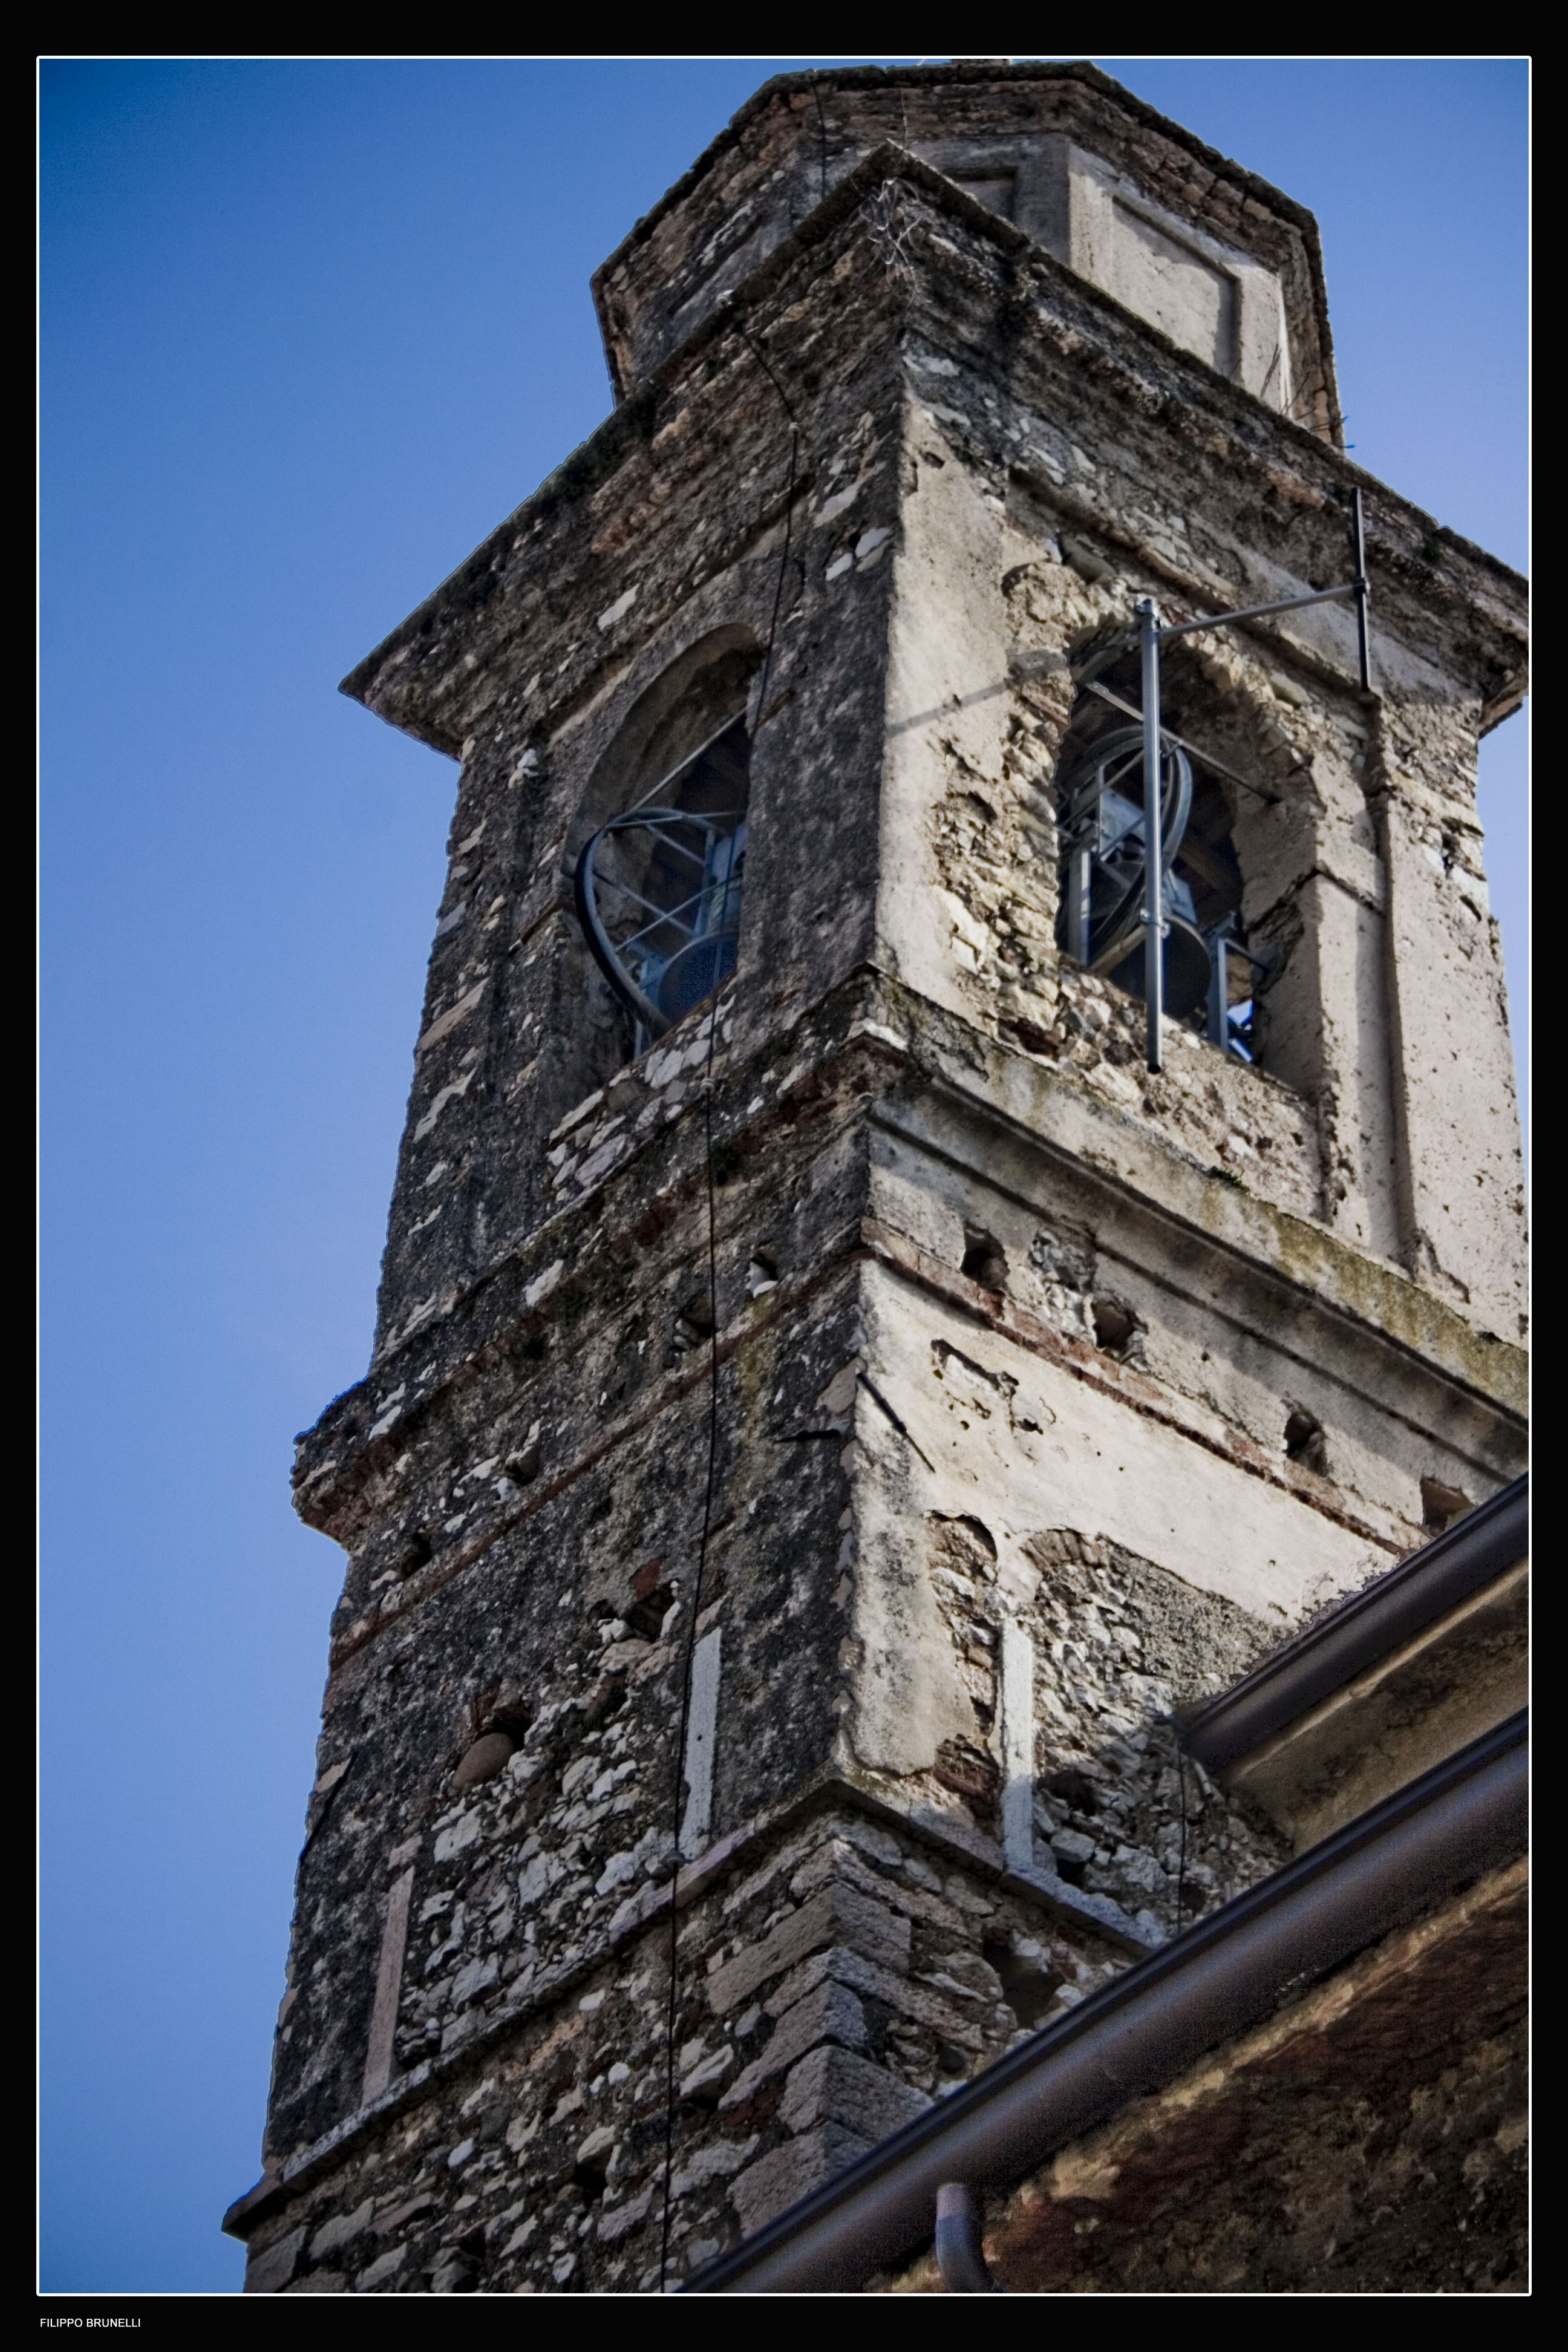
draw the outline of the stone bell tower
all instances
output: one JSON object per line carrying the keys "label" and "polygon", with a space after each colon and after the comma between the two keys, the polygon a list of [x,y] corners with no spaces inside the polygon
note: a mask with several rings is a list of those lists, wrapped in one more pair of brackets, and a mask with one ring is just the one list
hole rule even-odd
{"label": "stone bell tower", "polygon": [[[346,1550],[259,2185],[231,2211],[254,2292],[643,2292],[678,2282],[1163,1937],[1279,1862],[1279,1833],[1177,1758],[1179,1714],[1516,1473],[1522,1462],[1520,1159],[1498,934],[1488,911],[1474,794],[1477,741],[1522,695],[1522,583],[1345,459],[1318,243],[1310,215],[1085,66],[977,64],[771,81],[606,264],[595,282],[617,404],[607,423],[351,677],[346,690],[461,766],[369,1373],[300,1442],[298,1507]],[[1173,620],[1303,594],[1344,578],[1353,488],[1365,496],[1373,690],[1360,685],[1352,612],[1333,603],[1179,641],[1162,704],[1180,810],[1161,1070],[1145,1067],[1140,950],[1118,926],[1139,858],[1137,602]]]}

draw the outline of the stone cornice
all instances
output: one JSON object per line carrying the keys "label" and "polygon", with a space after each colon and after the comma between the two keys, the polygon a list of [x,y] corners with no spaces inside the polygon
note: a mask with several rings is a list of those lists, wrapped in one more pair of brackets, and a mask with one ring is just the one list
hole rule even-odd
{"label": "stone cornice", "polygon": [[938,66],[841,68],[774,76],[758,89],[689,168],[637,222],[594,274],[592,282],[597,304],[602,284],[706,179],[721,158],[743,143],[746,130],[772,107],[798,94],[835,89],[862,89],[1051,83],[1079,85],[1111,100],[1135,121],[1188,152],[1195,162],[1298,229],[1308,245],[1321,309],[1324,309],[1320,232],[1314,214],[1268,181],[1214,149],[1184,126],[1163,115],[1088,60],[1001,62],[958,60]]}
{"label": "stone cornice", "polygon": [[[606,421],[342,682],[342,691],[437,747],[456,754],[468,724],[451,691],[454,666],[463,660],[465,693],[476,715],[489,698],[473,687],[488,658],[475,659],[473,641],[478,611],[514,593],[531,561],[512,544],[538,522],[580,504],[652,436],[658,415],[673,398],[684,404],[704,356],[729,341],[728,364],[747,358],[751,335],[768,331],[761,315],[810,258],[885,186],[897,184],[961,226],[1008,263],[1011,314],[1022,318],[1029,279],[1048,299],[1053,328],[1091,334],[1110,373],[1125,373],[1128,392],[1148,406],[1138,362],[1141,346],[1187,384],[1186,401],[1234,440],[1236,462],[1253,467],[1273,448],[1319,499],[1360,486],[1370,495],[1369,557],[1375,586],[1412,599],[1426,631],[1453,637],[1461,613],[1469,639],[1484,627],[1494,642],[1487,658],[1467,662],[1458,643],[1451,647],[1457,675],[1474,667],[1508,679],[1507,688],[1487,688],[1493,724],[1522,697],[1527,585],[1519,575],[1382,484],[1307,427],[1268,407],[1051,257],[1017,228],[902,148],[889,142],[873,152],[735,289]],[[465,652],[433,644],[444,624],[462,617]],[[534,560],[550,567],[556,593],[573,590],[557,570],[561,551],[553,546]],[[511,641],[502,622],[489,650],[489,662]],[[625,656],[606,643],[598,673]],[[1439,579],[1434,551],[1448,561],[1449,577]]]}
{"label": "stone cornice", "polygon": [[[908,1133],[924,1100],[974,1126],[983,1155],[986,1133],[1065,1166],[1234,1265],[1237,1275],[1272,1286],[1300,1311],[1339,1323],[1358,1346],[1394,1351],[1416,1377],[1446,1386],[1522,1428],[1528,1396],[1528,1358],[1401,1273],[1194,1160],[1154,1129],[1104,1102],[1069,1076],[998,1043],[881,975],[858,974],[813,1012],[826,1032],[797,1076],[796,1090],[841,1086],[847,1118],[868,1115]],[[296,1505],[310,1523],[336,1533],[365,1477],[396,1458],[413,1426],[460,1381],[475,1380],[520,1335],[551,1319],[569,1276],[528,1303],[586,1202],[609,1202],[629,1171],[665,1152],[659,1198],[698,1197],[702,1123],[689,1111],[646,1137],[594,1187],[468,1287],[341,1398],[300,1445]],[[859,1256],[877,1257],[1068,1370],[1181,1428],[1185,1434],[1396,1555],[1419,1538],[1398,1522],[1369,1518],[1325,1478],[1266,1451],[1162,1383],[1058,1335],[1011,1303],[1003,1306],[883,1228],[861,1224],[808,1281],[784,1284],[718,1338],[726,1358]],[[333,1647],[334,1668],[468,1565],[706,1375],[706,1364],[668,1375],[647,1399],[447,1558],[406,1582],[390,1611],[342,1631]],[[763,1058],[738,1053],[718,1066],[717,1143],[754,1142],[791,1108],[786,1096],[751,1118],[724,1116],[724,1102],[750,1098]],[[410,1391],[411,1367],[433,1352],[441,1369]],[[633,1223],[647,1212],[641,1199],[626,1212]]]}
{"label": "stone cornice", "polygon": [[[1118,1905],[1042,1871],[1022,1872],[1010,1866],[997,1843],[956,1821],[949,1825],[928,1808],[913,1809],[884,1776],[831,1762],[822,1766],[789,1797],[718,1838],[700,1856],[679,1872],[673,1893],[677,1912],[686,1910],[738,1869],[753,1864],[760,1852],[823,1813],[844,1806],[888,1826],[998,1887],[1034,1901],[1046,1916],[1092,1933],[1131,1959],[1146,1957],[1151,1940]],[[372,2133],[465,2071],[538,2015],[550,2010],[655,1924],[668,1917],[672,1889],[668,1881],[649,1884],[620,1907],[600,1937],[567,1960],[531,1981],[523,1998],[501,2004],[459,2045],[415,2067],[310,2146],[298,2150],[228,2208],[220,2225],[231,2236],[247,2241],[264,2220],[313,2183]]]}

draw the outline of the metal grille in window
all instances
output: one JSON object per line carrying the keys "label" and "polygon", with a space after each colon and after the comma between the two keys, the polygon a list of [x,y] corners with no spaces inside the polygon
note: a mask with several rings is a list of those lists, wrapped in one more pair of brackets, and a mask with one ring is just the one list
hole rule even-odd
{"label": "metal grille in window", "polygon": [[[631,1013],[637,1029],[633,1053],[639,1053],[717,989],[736,967],[746,842],[746,740],[742,722],[733,721],[656,786],[647,800],[601,827],[587,843],[577,862],[574,883],[577,914],[589,945],[611,988]],[[728,796],[742,803],[727,807],[703,804]]]}
{"label": "metal grille in window", "polygon": [[[1176,736],[1162,736],[1161,811],[1165,1007],[1168,1016],[1202,1029],[1210,1041],[1246,1061],[1254,1059],[1254,993],[1266,968],[1264,958],[1245,944],[1238,924],[1241,877],[1228,836],[1228,812],[1208,777],[1195,781],[1188,747]],[[1146,942],[1142,729],[1097,726],[1091,710],[1085,741],[1070,745],[1057,795],[1064,856],[1058,943],[1076,961],[1137,996],[1143,996]]]}

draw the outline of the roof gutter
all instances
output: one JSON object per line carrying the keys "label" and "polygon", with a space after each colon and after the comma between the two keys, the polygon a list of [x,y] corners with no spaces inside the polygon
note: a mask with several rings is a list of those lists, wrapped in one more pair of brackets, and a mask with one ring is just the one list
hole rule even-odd
{"label": "roof gutter", "polygon": [[1528,1715],[1521,1712],[1076,2006],[1064,2020],[994,2066],[693,2278],[682,2293],[848,2292],[931,2242],[938,2188],[957,2181],[977,2189],[1011,2187],[1131,2100],[1170,2083],[1201,2054],[1267,2014],[1284,1994],[1329,1971],[1446,1895],[1521,1853],[1527,1838]]}
{"label": "roof gutter", "polygon": [[1274,1654],[1256,1671],[1190,1718],[1184,1734],[1188,1752],[1215,1773],[1234,1763],[1523,1559],[1530,1546],[1528,1474],[1467,1515],[1457,1525],[1365,1587]]}

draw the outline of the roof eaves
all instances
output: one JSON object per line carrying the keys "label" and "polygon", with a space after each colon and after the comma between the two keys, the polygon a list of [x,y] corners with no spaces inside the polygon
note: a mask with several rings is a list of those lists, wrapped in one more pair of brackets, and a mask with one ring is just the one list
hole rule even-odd
{"label": "roof eaves", "polygon": [[[341,681],[339,691],[375,710],[370,696],[383,670],[396,656],[406,656],[453,605],[482,604],[501,589],[495,561],[504,543],[541,513],[595,485],[643,432],[667,383],[708,344],[728,334],[736,319],[762,300],[807,250],[820,242],[883,182],[900,178],[997,246],[1071,289],[1076,297],[1132,323],[1180,362],[1209,378],[1214,396],[1251,408],[1264,404],[1090,280],[1082,278],[955,182],[894,142],[885,142],[860,160],[798,226],[748,274],[552,473]],[[1328,462],[1342,482],[1373,488],[1381,503],[1428,531],[1438,530],[1434,519],[1357,465],[1331,443],[1285,413],[1268,411],[1270,427]],[[1501,591],[1524,604],[1529,583],[1500,560],[1445,531],[1453,547],[1491,574]],[[454,758],[460,753],[456,740],[400,718],[391,721]]]}
{"label": "roof eaves", "polygon": [[931,2242],[937,2187],[947,2181],[1008,2189],[1132,2099],[1177,2079],[1194,2060],[1268,2013],[1284,1994],[1329,1973],[1450,1894],[1520,1854],[1527,1842],[1528,1716],[1521,1712],[1105,1986],[1044,2032],[1012,2053],[692,2278],[681,2293],[847,2292]]}
{"label": "roof eaves", "polygon": [[1186,1730],[1187,1749],[1207,1770],[1222,1771],[1527,1557],[1529,1543],[1529,1474],[1524,1475],[1414,1554],[1326,1612],[1234,1687],[1210,1702],[1190,1718]]}

